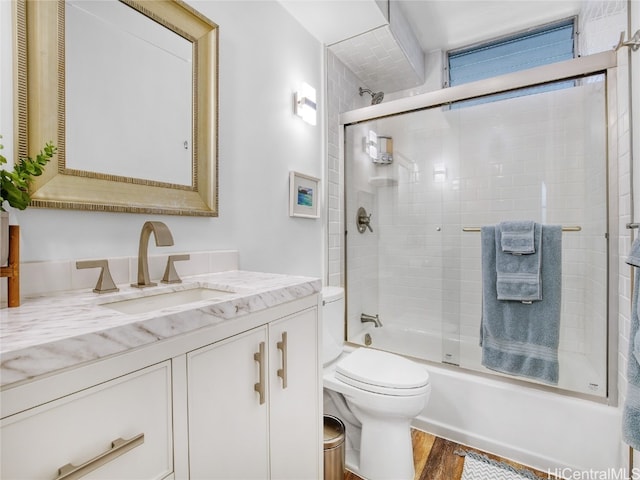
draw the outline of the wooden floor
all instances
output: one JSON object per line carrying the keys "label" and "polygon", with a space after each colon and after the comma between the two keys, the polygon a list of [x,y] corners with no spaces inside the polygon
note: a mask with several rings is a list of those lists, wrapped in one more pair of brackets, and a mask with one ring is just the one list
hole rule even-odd
{"label": "wooden floor", "polygon": [[[527,469],[543,479],[549,478],[546,472],[537,471],[506,459],[443,439],[418,430],[412,430],[412,437],[414,452],[415,480],[460,480],[463,471],[464,457],[453,453],[458,449],[482,453],[488,457],[511,465],[519,469]],[[345,475],[345,480],[361,480],[361,478],[348,471]]]}

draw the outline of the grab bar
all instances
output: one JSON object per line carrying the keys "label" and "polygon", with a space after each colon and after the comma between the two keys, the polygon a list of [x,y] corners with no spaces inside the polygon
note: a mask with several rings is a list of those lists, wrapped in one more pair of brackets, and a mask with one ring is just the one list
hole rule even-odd
{"label": "grab bar", "polygon": [[[578,232],[582,230],[581,226],[563,226],[562,229],[563,232]],[[479,232],[481,231],[481,227],[462,227],[463,232]]]}

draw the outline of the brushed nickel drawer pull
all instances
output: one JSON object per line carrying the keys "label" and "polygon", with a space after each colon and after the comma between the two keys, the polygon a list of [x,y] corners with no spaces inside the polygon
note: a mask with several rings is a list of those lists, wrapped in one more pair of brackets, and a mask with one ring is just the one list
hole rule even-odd
{"label": "brushed nickel drawer pull", "polygon": [[144,443],[144,432],[127,440],[119,438],[112,442],[111,449],[78,466],[73,465],[70,463],[59,468],[58,475],[55,480],[73,480],[78,479],[84,476],[138,446]]}
{"label": "brushed nickel drawer pull", "polygon": [[281,350],[282,354],[282,368],[277,370],[277,376],[282,379],[282,388],[285,389],[287,388],[287,332],[282,332],[282,341],[277,342],[277,349]]}
{"label": "brushed nickel drawer pull", "polygon": [[258,362],[259,368],[259,382],[254,384],[254,389],[259,395],[259,401],[260,405],[265,404],[265,371],[264,358],[265,342],[260,342],[259,347],[259,352],[254,353],[254,360]]}

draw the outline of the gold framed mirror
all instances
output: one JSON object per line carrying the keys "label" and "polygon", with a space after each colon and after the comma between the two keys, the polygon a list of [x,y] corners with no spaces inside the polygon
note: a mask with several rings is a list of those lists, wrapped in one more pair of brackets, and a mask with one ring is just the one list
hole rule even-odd
{"label": "gold framed mirror", "polygon": [[[183,103],[191,101],[191,105],[182,105],[179,125],[183,131],[179,134],[180,144],[190,154],[177,154],[163,144],[146,158],[142,154],[168,135],[152,125],[154,120],[168,121],[177,116],[169,109],[163,116],[138,104],[131,108],[132,99],[143,96],[127,86],[117,91],[130,93],[123,105],[105,112],[104,106],[91,106],[71,96],[79,94],[76,65],[97,57],[103,58],[90,41],[83,42],[80,52],[85,60],[78,61],[77,48],[72,55],[65,41],[68,33],[77,47],[78,34],[65,29],[66,13],[76,6],[83,8],[93,3],[102,7],[108,2],[18,0],[15,4],[17,60],[17,152],[20,157],[35,156],[48,140],[58,147],[57,162],[50,163],[41,177],[37,177],[31,187],[32,206],[102,211],[207,216],[218,216],[217,117],[218,93],[218,26],[180,0],[107,0],[133,13],[135,22],[152,22],[154,29],[167,29],[162,35],[176,36],[188,49],[183,63],[190,64],[191,78],[183,76],[182,85],[190,88],[169,88],[167,84],[153,85],[153,79],[166,76],[162,70],[156,73],[132,71],[137,62],[147,68],[147,55],[138,57],[146,61],[124,63],[120,56],[103,61],[109,65],[104,71],[122,70],[129,80],[146,79],[139,92],[158,91],[160,95],[146,105],[164,104],[167,95],[176,96],[177,90],[188,90]],[[138,134],[134,127],[127,144],[122,137],[125,128],[116,133],[109,131],[109,125],[121,124],[128,115],[124,107],[148,117],[136,117],[136,125],[149,123],[147,135]],[[66,59],[75,58],[73,88],[66,84]],[[128,170],[128,165],[138,160],[147,170]],[[123,36],[139,37],[139,27],[131,27]],[[96,127],[76,131],[83,122]],[[77,150],[78,139],[90,148]],[[98,75],[93,75],[84,85],[93,85]],[[159,168],[166,169],[163,175],[154,175]],[[121,31],[121,21],[111,21]],[[183,129],[185,121],[191,123],[191,128]],[[102,86],[93,95],[103,95]],[[95,12],[90,12],[86,18],[95,17]],[[166,60],[159,60],[160,69]],[[101,40],[105,45],[113,42]],[[178,130],[171,126],[167,131]]]}

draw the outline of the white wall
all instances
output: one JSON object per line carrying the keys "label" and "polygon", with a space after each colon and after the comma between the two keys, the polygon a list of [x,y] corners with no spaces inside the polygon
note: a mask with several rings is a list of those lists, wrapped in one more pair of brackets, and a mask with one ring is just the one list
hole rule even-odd
{"label": "white wall", "polygon": [[[307,32],[276,1],[188,1],[194,7],[220,26],[219,97],[219,218],[210,218],[108,213],[32,208],[22,211],[11,210],[11,223],[21,226],[21,258],[22,262],[137,255],[140,227],[148,219],[164,221],[174,234],[175,245],[162,250],[180,252],[226,249],[240,250],[240,269],[321,276],[323,268],[323,219],[313,220],[288,217],[288,174],[291,169],[317,177],[323,176],[323,50],[321,44]],[[11,2],[2,0],[0,4],[0,105],[0,128],[5,157],[12,159],[14,137],[12,105],[13,101],[12,26]],[[318,126],[307,125],[293,114],[293,93],[302,81],[314,86],[318,93],[319,117]]]}

